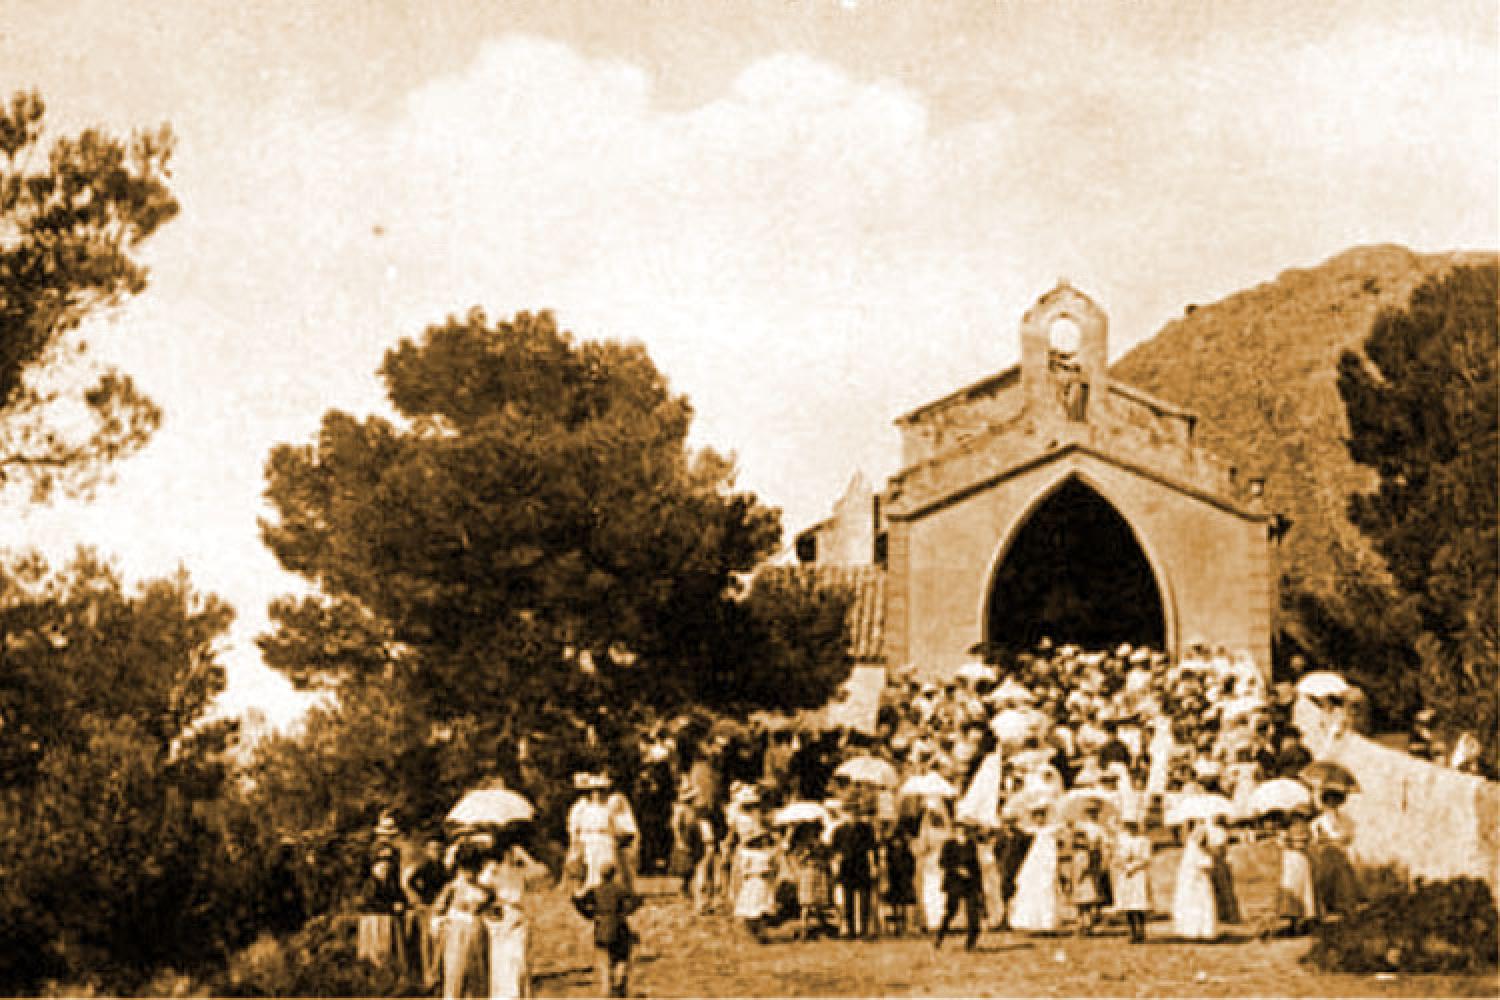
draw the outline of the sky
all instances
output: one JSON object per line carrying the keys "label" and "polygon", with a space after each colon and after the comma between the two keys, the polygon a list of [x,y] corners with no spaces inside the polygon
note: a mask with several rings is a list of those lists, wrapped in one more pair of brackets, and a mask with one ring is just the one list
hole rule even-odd
{"label": "sky", "polygon": [[1500,9],[1495,2],[1028,0],[602,0],[571,2],[95,0],[4,0],[0,29],[0,93],[39,89],[57,133],[100,125],[118,133],[169,122],[178,139],[172,183],[183,213],[146,245],[152,286],[88,331],[96,355],[129,371],[166,412],[162,430],[88,502],[11,503],[0,541],[64,556],[81,543],[112,556],[133,580],[184,568],[239,612],[221,653],[230,673],[225,711],[257,706],[282,723],[304,703],[257,655],[269,599],[301,588],[259,542],[266,456],[276,443],[310,441],[325,411],[378,412],[385,406],[376,370],[387,347],[477,305],[494,317],[550,308],[578,337],[639,340],[696,410],[693,441],[737,456],[740,484],[781,510],[788,535],[824,516],[857,470],[877,484],[898,470],[894,416],[1013,363],[1021,313],[1063,277],[1108,311],[1115,357],[1183,311],[1364,243],[1398,243],[1423,252],[1500,247]]}

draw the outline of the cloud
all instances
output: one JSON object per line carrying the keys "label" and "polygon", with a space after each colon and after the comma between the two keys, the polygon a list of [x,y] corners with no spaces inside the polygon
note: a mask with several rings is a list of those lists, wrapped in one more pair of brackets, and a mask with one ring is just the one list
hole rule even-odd
{"label": "cloud", "polygon": [[396,339],[477,304],[495,316],[550,307],[580,336],[639,339],[698,411],[696,441],[739,454],[743,483],[787,508],[790,530],[823,513],[857,466],[876,479],[895,470],[895,414],[1013,361],[1020,312],[1064,274],[1111,310],[1117,346],[1143,338],[1188,301],[1203,301],[1363,241],[1394,240],[1432,248],[1495,242],[1494,53],[1474,43],[1359,26],[1316,45],[1227,44],[1166,59],[1114,45],[1028,66],[982,116],[937,130],[926,96],[887,77],[860,78],[810,54],[776,53],[746,65],[723,92],[685,111],[657,105],[650,76],[627,61],[586,58],[561,42],[519,35],[488,42],[467,66],[426,81],[384,119],[324,105],[311,87],[255,101],[233,94],[179,123],[182,217],[154,245],[155,288],[131,309],[111,350],[168,409],[167,427],[91,510],[72,505],[29,517],[22,531],[43,541],[84,536],[144,573],[185,561],[201,585],[226,595],[241,611],[232,658],[238,703],[284,697],[284,685],[257,666],[249,638],[263,626],[266,599],[293,586],[256,540],[263,458],[274,442],[307,440],[328,407],[365,412],[383,405],[374,369]]}

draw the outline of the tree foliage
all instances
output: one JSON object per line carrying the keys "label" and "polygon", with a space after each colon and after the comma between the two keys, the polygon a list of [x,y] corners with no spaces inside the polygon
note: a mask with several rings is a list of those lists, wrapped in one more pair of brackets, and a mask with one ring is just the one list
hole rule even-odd
{"label": "tree foliage", "polygon": [[735,647],[744,661],[736,664],[735,692],[747,709],[770,704],[786,710],[813,709],[825,704],[851,671],[849,617],[856,595],[850,584],[820,578],[816,572],[799,569],[767,569],[757,574],[742,606],[742,637]]}
{"label": "tree foliage", "polygon": [[746,681],[758,667],[735,643],[754,634],[738,580],[777,544],[778,515],[735,487],[730,460],[686,445],[692,413],[639,345],[575,340],[543,312],[493,324],[477,311],[402,342],[387,353],[380,371],[400,421],[328,412],[314,443],[276,447],[267,462],[268,495],[276,515],[262,524],[263,538],[284,567],[316,584],[312,596],[273,604],[274,631],[260,640],[268,661],[304,685],[380,680],[439,728],[480,720],[501,747],[514,748],[529,731],[595,744],[639,715],[689,704],[729,704],[751,698],[771,706],[814,696],[796,686]]}
{"label": "tree foliage", "polygon": [[225,754],[234,726],[204,721],[204,713],[225,682],[212,647],[229,623],[230,612],[216,599],[194,593],[184,577],[149,583],[131,595],[109,568],[86,554],[60,573],[35,565],[6,573],[0,611],[0,758],[0,871],[0,992],[33,991],[44,977],[110,976],[109,989],[128,988],[162,961],[185,964],[210,960],[247,922],[233,909],[247,901],[227,889],[235,876],[221,803],[228,771]]}
{"label": "tree foliage", "polygon": [[45,107],[39,95],[21,93],[0,109],[0,480],[27,484],[34,499],[44,499],[56,488],[84,491],[95,483],[107,464],[141,446],[159,423],[160,413],[124,373],[87,364],[87,344],[78,334],[83,320],[145,289],[148,272],[137,256],[143,242],[178,213],[178,205],[167,185],[173,138],[168,128],[140,132],[123,141],[96,130],[57,139],[45,148]]}
{"label": "tree foliage", "polygon": [[1417,288],[1406,308],[1381,314],[1359,355],[1348,351],[1340,358],[1338,384],[1350,423],[1350,456],[1379,474],[1376,489],[1351,496],[1348,514],[1385,559],[1402,601],[1409,602],[1419,621],[1423,695],[1452,721],[1474,728],[1494,749],[1500,669],[1500,565],[1500,481],[1497,477],[1497,449],[1500,445],[1500,390],[1496,381],[1496,346],[1500,323],[1500,267],[1462,266]]}

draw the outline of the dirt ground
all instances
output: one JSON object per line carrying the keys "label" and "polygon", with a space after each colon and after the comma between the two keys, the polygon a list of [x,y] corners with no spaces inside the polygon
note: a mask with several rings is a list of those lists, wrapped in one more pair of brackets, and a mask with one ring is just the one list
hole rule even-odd
{"label": "dirt ground", "polygon": [[[1041,937],[1005,932],[985,933],[975,953],[966,953],[959,938],[934,951],[930,938],[792,941],[787,928],[773,933],[769,944],[759,944],[726,916],[695,917],[667,879],[642,880],[646,903],[633,921],[640,938],[630,989],[635,996],[1070,996],[1174,997],[1183,996],[1500,996],[1500,977],[1380,976],[1326,976],[1297,961],[1309,948],[1308,940],[1260,940],[1254,933],[1260,921],[1269,918],[1277,866],[1274,847],[1238,846],[1231,857],[1246,924],[1227,927],[1224,939],[1214,944],[1173,942],[1164,913],[1150,927],[1151,941],[1134,947],[1126,941],[1122,927],[1109,926],[1094,937]],[[589,927],[555,891],[534,899],[533,967],[540,996],[595,996]],[[1170,897],[1177,851],[1159,851],[1152,879],[1159,907]]]}

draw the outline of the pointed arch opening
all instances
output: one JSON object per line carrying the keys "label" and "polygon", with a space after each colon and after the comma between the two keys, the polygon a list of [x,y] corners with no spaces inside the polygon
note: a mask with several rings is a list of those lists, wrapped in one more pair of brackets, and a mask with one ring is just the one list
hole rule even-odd
{"label": "pointed arch opening", "polygon": [[1107,499],[1076,475],[1070,476],[1040,502],[1015,532],[993,573],[986,618],[986,639],[991,649],[1014,651],[1033,647],[1042,637],[1091,649],[1111,648],[1123,642],[1167,649],[1166,605],[1152,565],[1129,523]]}

